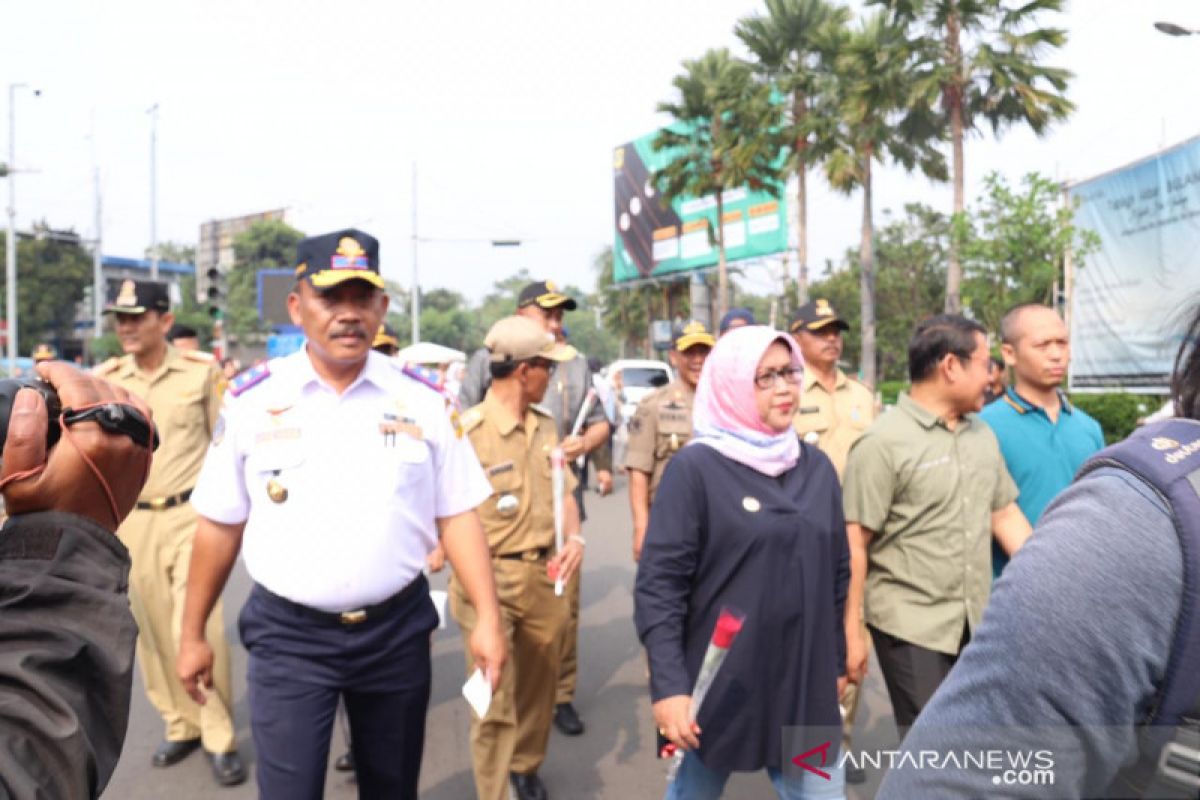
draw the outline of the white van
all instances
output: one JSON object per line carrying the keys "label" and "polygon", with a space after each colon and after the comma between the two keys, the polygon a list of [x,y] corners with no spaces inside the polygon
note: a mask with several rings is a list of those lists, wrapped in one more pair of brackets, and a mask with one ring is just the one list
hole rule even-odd
{"label": "white van", "polygon": [[627,422],[634,414],[640,401],[657,388],[669,384],[674,378],[673,371],[667,363],[659,360],[631,359],[620,359],[609,365],[606,374],[610,385],[615,385],[614,375],[620,372],[622,389],[619,399],[622,421]]}

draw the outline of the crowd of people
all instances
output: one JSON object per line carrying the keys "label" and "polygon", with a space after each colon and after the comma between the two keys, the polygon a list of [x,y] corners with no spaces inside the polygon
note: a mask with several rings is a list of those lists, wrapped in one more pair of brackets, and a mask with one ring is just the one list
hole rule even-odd
{"label": "crowd of people", "polygon": [[[231,669],[220,597],[239,555],[254,584],[237,620],[248,659],[248,699],[261,798],[321,798],[337,716],[344,715],[346,751],[338,760],[367,798],[416,798],[431,684],[430,635],[438,623],[426,576],[450,563],[449,606],[463,636],[467,673],[490,689],[490,701],[472,708],[469,739],[479,798],[547,798],[540,776],[552,726],[571,736],[587,729],[575,706],[587,469],[607,493],[615,470],[628,474],[636,631],[645,649],[650,699],[664,754],[676,753],[667,798],[719,798],[731,773],[765,770],[781,798],[837,798],[866,777],[850,753],[858,695],[874,648],[904,747],[928,751],[963,744],[958,728],[1115,725],[1083,736],[1080,759],[1061,773],[1073,796],[1165,780],[1136,724],[1150,719],[1172,729],[1192,711],[1185,674],[1198,672],[1190,646],[1200,537],[1181,534],[1189,473],[1161,475],[1122,449],[1105,451],[1101,428],[1060,390],[1071,352],[1065,323],[1051,307],[1024,303],[1003,316],[998,369],[985,328],[957,314],[921,321],[908,344],[910,388],[886,411],[869,388],[839,368],[847,324],[824,298],[802,304],[783,332],[758,323],[745,308],[728,312],[715,335],[695,320],[678,327],[669,355],[676,379],[645,397],[630,420],[563,331],[575,301],[548,280],[527,285],[469,360],[456,393],[437,375],[394,359],[399,340],[382,322],[387,309],[376,239],[352,228],[301,241],[288,310],[307,340],[302,350],[227,376],[175,326],[164,284],[128,280],[108,310],[125,353],[88,374],[45,358],[37,368],[71,410],[60,443],[47,451],[45,402],[37,391],[15,392],[0,481],[11,516],[0,536],[0,673],[22,699],[0,703],[0,789],[14,796],[96,797],[108,781],[124,740],[135,647],[148,697],[164,724],[152,765],[164,769],[202,749],[220,786],[248,779],[234,732]],[[1173,394],[1181,418],[1151,425],[1127,444],[1172,453],[1172,467],[1192,456],[1200,385],[1195,322],[1180,351]],[[881,790],[893,797],[994,794],[977,771],[892,769]],[[620,463],[612,464],[612,432],[624,423],[629,444]],[[795,764],[791,752],[821,752],[821,771]]]}

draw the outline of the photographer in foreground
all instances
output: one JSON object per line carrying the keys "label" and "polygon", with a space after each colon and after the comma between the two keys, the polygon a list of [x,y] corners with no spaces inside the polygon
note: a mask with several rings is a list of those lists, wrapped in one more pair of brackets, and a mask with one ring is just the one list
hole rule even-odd
{"label": "photographer in foreground", "polygon": [[10,517],[0,532],[0,739],[0,797],[96,798],[107,784],[120,754],[128,719],[136,630],[126,596],[130,556],[113,533],[132,507],[147,476],[151,459],[149,409],[124,391],[59,361],[39,364],[36,373],[59,394],[65,425],[56,444],[48,446],[48,431],[58,431],[58,413],[49,418],[44,391],[25,388],[8,395],[12,407],[0,462],[0,485]]}

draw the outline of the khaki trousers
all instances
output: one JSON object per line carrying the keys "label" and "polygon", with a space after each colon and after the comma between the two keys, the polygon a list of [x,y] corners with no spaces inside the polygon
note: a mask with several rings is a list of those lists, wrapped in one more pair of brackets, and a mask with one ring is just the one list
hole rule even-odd
{"label": "khaki trousers", "polygon": [[564,589],[564,597],[568,599],[570,615],[562,636],[559,674],[556,691],[556,704],[572,703],[575,694],[578,663],[578,640],[582,563]]}
{"label": "khaki trousers", "polygon": [[214,753],[229,752],[235,748],[234,726],[231,718],[232,698],[230,655],[223,627],[222,603],[218,601],[206,625],[206,638],[214,653],[213,676],[214,689],[203,706],[196,704],[184,691],[176,674],[175,664],[179,648],[182,616],[197,516],[189,503],[159,511],[134,509],[117,532],[131,555],[130,594],[131,609],[139,629],[136,652],[149,699],[164,720],[166,740],[181,741],[200,737],[205,750]]}
{"label": "khaki trousers", "polygon": [[[508,642],[509,656],[486,716],[481,719],[472,712],[470,738],[476,787],[479,800],[508,800],[510,772],[535,773],[544,761],[553,715],[555,681],[558,674],[561,636],[569,614],[566,597],[556,597],[544,561],[492,559],[505,636]],[[477,624],[476,612],[456,578],[451,581],[451,610],[463,633],[467,641]],[[468,649],[466,656],[468,677],[477,669]]]}

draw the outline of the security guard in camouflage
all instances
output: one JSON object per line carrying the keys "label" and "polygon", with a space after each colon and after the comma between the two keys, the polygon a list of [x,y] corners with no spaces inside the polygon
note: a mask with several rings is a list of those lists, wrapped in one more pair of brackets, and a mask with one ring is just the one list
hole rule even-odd
{"label": "security guard in camouflage", "polygon": [[112,315],[125,355],[106,362],[95,370],[98,375],[140,397],[150,406],[161,439],[148,480],[134,509],[116,533],[132,556],[130,602],[139,630],[137,654],[148,696],[165,722],[165,738],[151,760],[156,767],[171,766],[202,745],[212,760],[215,780],[224,786],[244,782],[247,772],[236,749],[232,710],[231,667],[220,602],[209,617],[205,637],[214,651],[214,692],[202,707],[192,700],[175,677],[175,658],[179,648],[180,626],[197,517],[189,501],[209,445],[220,406],[224,382],[211,354],[178,350],[167,343],[166,335],[173,322],[166,283],[126,280],[105,313]]}
{"label": "security guard in camouflage", "polygon": [[[800,404],[794,419],[794,428],[803,440],[816,445],[832,460],[840,480],[843,475],[850,448],[876,418],[873,392],[864,384],[847,376],[837,365],[843,350],[843,332],[850,327],[822,297],[797,308],[790,321],[789,330],[799,345],[805,361],[805,369]],[[858,684],[850,683],[840,699],[843,717],[843,753],[850,748],[860,692]],[[866,778],[862,768],[846,764],[846,781],[852,784],[862,783]],[[860,626],[863,642],[870,642],[862,619],[846,623]]]}
{"label": "security guard in camouflage", "polygon": [[670,359],[678,377],[675,381],[654,391],[643,399],[629,425],[629,435],[625,463],[630,479],[629,495],[634,527],[633,558],[638,561],[648,522],[650,506],[668,461],[690,439],[692,432],[692,407],[695,389],[704,363],[716,340],[700,322],[693,321],[682,327],[677,333]]}
{"label": "security guard in camouflage", "polygon": [[[535,403],[545,395],[552,367],[573,357],[573,348],[558,343],[540,324],[518,315],[497,322],[487,335],[492,381],[483,402],[464,413],[462,424],[491,484],[492,496],[477,509],[487,538],[510,656],[484,718],[472,715],[470,737],[477,796],[483,800],[506,800],[510,784],[519,800],[545,798],[545,791],[537,772],[544,759],[554,710],[555,688],[561,654],[560,641],[569,619],[569,597],[555,597],[553,572],[570,567],[573,573],[584,550],[573,495],[575,480],[569,470],[564,470],[564,551],[556,554],[550,453],[560,443],[551,414]],[[451,610],[468,638],[476,623],[475,611],[456,577],[450,582]],[[475,661],[468,655],[468,673]]]}

